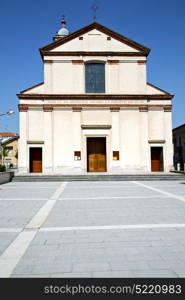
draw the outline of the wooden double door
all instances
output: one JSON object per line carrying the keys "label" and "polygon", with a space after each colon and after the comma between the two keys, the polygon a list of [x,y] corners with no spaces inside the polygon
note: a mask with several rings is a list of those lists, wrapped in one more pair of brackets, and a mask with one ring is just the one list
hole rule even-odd
{"label": "wooden double door", "polygon": [[42,148],[40,147],[36,147],[34,148],[30,148],[30,172],[37,173],[41,173],[42,171]]}
{"label": "wooden double door", "polygon": [[164,171],[163,162],[163,147],[151,147],[151,171],[154,172],[159,172]]}
{"label": "wooden double door", "polygon": [[106,138],[104,137],[90,137],[88,138],[87,139],[87,171],[90,172],[106,172]]}

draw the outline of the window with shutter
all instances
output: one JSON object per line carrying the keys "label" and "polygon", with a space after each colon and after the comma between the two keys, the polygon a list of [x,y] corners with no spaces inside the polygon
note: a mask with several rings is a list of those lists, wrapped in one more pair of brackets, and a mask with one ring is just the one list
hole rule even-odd
{"label": "window with shutter", "polygon": [[105,64],[103,63],[87,63],[85,66],[85,89],[86,93],[105,93]]}

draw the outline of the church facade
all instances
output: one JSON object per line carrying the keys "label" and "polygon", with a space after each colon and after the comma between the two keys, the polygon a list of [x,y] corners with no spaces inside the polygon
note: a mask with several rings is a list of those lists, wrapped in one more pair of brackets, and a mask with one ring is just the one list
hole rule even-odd
{"label": "church facade", "polygon": [[19,173],[25,174],[30,173],[57,174],[74,174],[90,172],[99,172],[118,173],[169,172],[173,164],[172,129],[171,113],[173,96],[167,92],[147,82],[147,59],[150,49],[111,30],[95,22],[75,32],[70,34],[65,27],[65,21],[63,20],[61,29],[55,37],[52,43],[40,49],[41,56],[44,64],[44,82],[21,92],[17,95],[19,99],[20,125],[19,154]]}

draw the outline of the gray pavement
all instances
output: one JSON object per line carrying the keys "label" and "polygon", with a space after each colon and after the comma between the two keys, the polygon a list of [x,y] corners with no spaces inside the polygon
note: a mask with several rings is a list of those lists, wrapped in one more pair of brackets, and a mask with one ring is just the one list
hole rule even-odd
{"label": "gray pavement", "polygon": [[0,277],[123,277],[185,277],[185,181],[109,182],[92,182],[70,182],[66,183],[56,182],[16,182],[0,185]]}

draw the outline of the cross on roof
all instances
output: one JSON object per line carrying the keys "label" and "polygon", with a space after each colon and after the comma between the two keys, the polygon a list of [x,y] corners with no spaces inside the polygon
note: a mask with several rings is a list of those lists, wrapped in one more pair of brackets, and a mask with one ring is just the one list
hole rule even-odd
{"label": "cross on roof", "polygon": [[91,8],[93,11],[94,12],[93,19],[94,23],[96,20],[96,12],[99,7],[95,4],[97,3],[94,3],[91,7]]}

